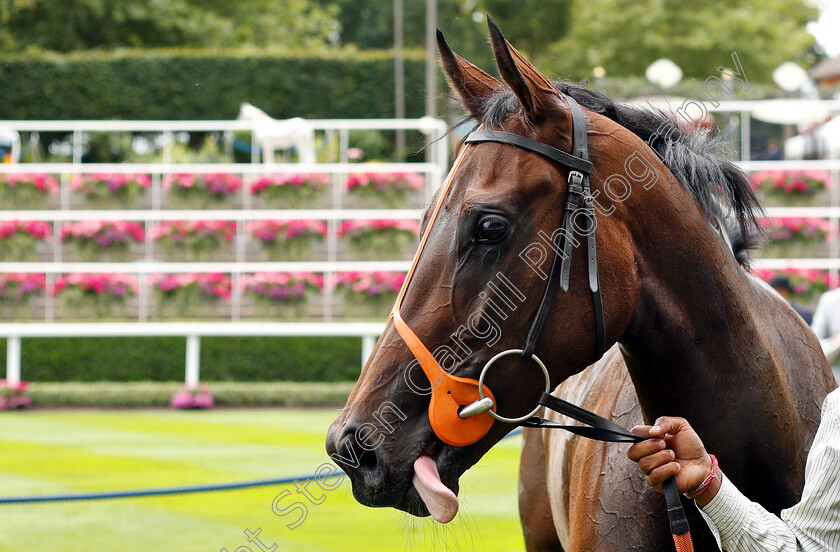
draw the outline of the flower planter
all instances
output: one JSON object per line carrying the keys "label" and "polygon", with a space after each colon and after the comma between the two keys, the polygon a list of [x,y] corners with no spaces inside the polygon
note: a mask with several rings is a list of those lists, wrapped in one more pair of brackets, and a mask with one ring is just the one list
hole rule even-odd
{"label": "flower planter", "polygon": [[228,306],[231,295],[231,280],[228,275],[217,273],[200,274],[196,273],[180,274],[154,275],[149,277],[157,300],[156,316],[162,318],[189,319],[199,318],[204,319],[210,319],[225,315],[225,311]]}
{"label": "flower planter", "polygon": [[136,246],[141,246],[145,240],[145,233],[142,225],[136,222],[122,221],[80,221],[71,223],[66,223],[62,226],[60,236],[61,241],[70,245],[78,259],[85,262],[125,262],[142,255],[142,251],[135,251]]}
{"label": "flower planter", "polygon": [[824,219],[804,217],[783,217],[785,218],[763,219],[759,220],[759,225],[765,233],[766,242],[761,251],[761,257],[805,258],[820,257],[827,252],[827,246],[826,239],[830,230],[830,223]]}
{"label": "flower planter", "polygon": [[151,230],[151,236],[162,253],[162,257],[169,261],[219,261],[229,259],[233,257],[231,246],[236,233],[236,223],[231,221],[167,221],[154,225]]}
{"label": "flower planter", "polygon": [[126,318],[129,300],[137,295],[138,290],[137,281],[134,276],[122,274],[76,274],[60,275],[54,285],[53,294],[60,302],[62,318],[67,319],[103,319]]}
{"label": "flower planter", "polygon": [[215,404],[214,398],[207,386],[203,385],[199,387],[190,387],[184,388],[176,392],[171,399],[170,406],[176,409],[209,409],[214,408]]}
{"label": "flower planter", "polygon": [[144,174],[92,174],[90,175],[77,175],[71,182],[70,187],[73,192],[82,197],[87,208],[104,209],[130,209],[135,208],[142,198],[146,195],[151,183],[151,178]]}
{"label": "flower planter", "polygon": [[244,298],[253,300],[254,310],[254,317],[259,318],[297,320],[307,318],[308,302],[310,296],[319,293],[323,288],[323,275],[311,273],[258,273],[251,275],[243,275],[241,279],[242,293]]}
{"label": "flower planter", "polygon": [[0,204],[6,210],[17,209],[42,209],[46,208],[51,196],[56,195],[59,188],[58,181],[52,176],[45,174],[38,174],[11,173],[7,174],[0,174]]}
{"label": "flower planter", "polygon": [[186,209],[218,209],[228,207],[235,192],[242,187],[242,181],[234,175],[228,174],[204,174],[200,175],[186,174],[173,174],[164,178],[163,187],[167,194],[165,202],[167,208]]}
{"label": "flower planter", "polygon": [[[424,177],[417,173],[366,173],[351,175],[346,183],[348,194],[360,207],[373,208],[408,208],[412,206],[418,206],[418,200],[424,184]],[[419,204],[423,203],[421,197]]]}
{"label": "flower planter", "polygon": [[38,260],[38,249],[51,237],[52,229],[50,223],[38,221],[0,221],[0,262],[29,262]]}
{"label": "flower planter", "polygon": [[4,379],[0,381],[0,411],[29,408],[32,404],[31,398],[25,393],[28,386],[28,382],[22,381],[16,384],[13,384]]}
{"label": "flower planter", "polygon": [[250,186],[250,191],[257,203],[257,208],[290,209],[309,208],[319,206],[324,194],[330,183],[330,175],[320,174],[278,174],[259,178]]}
{"label": "flower planter", "polygon": [[388,260],[403,259],[409,257],[417,247],[419,232],[419,222],[411,220],[381,220],[372,220],[344,221],[338,231],[338,235],[342,242],[346,243],[354,259],[365,260]]}
{"label": "flower planter", "polygon": [[828,200],[827,190],[830,180],[829,174],[825,171],[765,171],[753,175],[751,181],[752,187],[758,191],[763,200],[763,204],[767,206],[810,206],[827,204]]}
{"label": "flower planter", "polygon": [[344,272],[336,274],[335,287],[342,297],[344,305],[344,316],[349,319],[383,319],[387,317],[394,303],[406,275],[402,273],[380,272]]}
{"label": "flower planter", "polygon": [[32,302],[38,297],[42,296],[46,289],[46,278],[44,274],[10,273],[12,274],[0,274],[0,319],[7,321],[23,321],[33,319]]}
{"label": "flower planter", "polygon": [[251,238],[259,244],[261,260],[270,261],[303,261],[312,260],[314,247],[318,243],[323,242],[327,232],[327,225],[320,221],[310,220],[266,220],[249,222],[246,226],[246,231]]}

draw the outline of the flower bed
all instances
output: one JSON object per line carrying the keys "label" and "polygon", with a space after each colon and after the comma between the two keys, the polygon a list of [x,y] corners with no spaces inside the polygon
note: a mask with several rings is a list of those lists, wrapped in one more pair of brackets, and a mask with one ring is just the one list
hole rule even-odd
{"label": "flower bed", "polygon": [[73,273],[59,276],[56,280],[52,293],[60,301],[65,318],[83,319],[98,318],[118,318],[126,316],[126,309],[129,299],[137,295],[138,291],[137,279],[133,275],[104,273],[96,274]]}
{"label": "flower bed", "polygon": [[32,405],[32,401],[26,392],[28,385],[28,381],[22,381],[16,384],[11,383],[4,379],[0,379],[0,411],[27,408]]}
{"label": "flower bed", "polygon": [[345,314],[348,318],[382,318],[387,317],[396,299],[398,293],[406,277],[404,273],[376,271],[372,272],[344,272],[335,274],[334,287],[342,296],[346,307]]}
{"label": "flower bed", "polygon": [[246,232],[260,244],[262,256],[266,261],[302,261],[311,259],[312,250],[316,242],[322,242],[327,234],[327,225],[321,221],[309,220],[262,220],[250,222],[246,225]]}
{"label": "flower bed", "polygon": [[151,236],[160,247],[167,260],[182,261],[206,261],[217,260],[224,255],[226,249],[233,240],[236,233],[236,223],[232,221],[220,221],[198,220],[196,221],[164,221],[153,226],[151,230]]}
{"label": "flower bed", "polygon": [[89,175],[78,175],[71,180],[70,189],[84,197],[86,203],[93,207],[102,208],[110,208],[128,209],[132,208],[149,187],[152,179],[147,174],[91,174]]}
{"label": "flower bed", "polygon": [[424,176],[417,173],[364,173],[350,176],[346,183],[346,187],[350,195],[359,199],[365,206],[390,208],[407,207],[410,199],[415,192],[424,186]]}
{"label": "flower bed", "polygon": [[309,272],[289,273],[271,272],[273,273],[259,273],[241,276],[241,286],[244,297],[252,297],[255,305],[255,314],[259,317],[294,319],[305,318],[308,300],[311,295],[320,292],[323,288],[323,276]]}
{"label": "flower bed", "polygon": [[207,385],[202,385],[198,387],[186,387],[181,389],[174,394],[170,402],[171,407],[177,409],[209,409],[214,408],[215,404],[214,398]]}
{"label": "flower bed", "polygon": [[164,177],[163,184],[164,189],[168,192],[168,203],[170,207],[185,208],[214,208],[224,206],[229,198],[242,187],[242,180],[235,175],[227,174],[174,174]]}
{"label": "flower bed", "polygon": [[792,300],[803,305],[815,306],[820,296],[829,289],[829,274],[827,271],[814,269],[791,269],[782,270],[764,269],[755,269],[753,272],[762,279],[768,282],[775,276],[785,276],[789,278],[793,287]]}
{"label": "flower bed", "polygon": [[46,289],[46,278],[44,274],[11,273],[0,274],[0,314],[3,320],[27,320],[32,318],[31,299],[42,296]]}
{"label": "flower bed", "polygon": [[38,244],[44,242],[50,238],[52,233],[51,223],[39,221],[0,221],[0,262],[28,262],[37,260],[37,252]]}
{"label": "flower bed", "polygon": [[358,257],[380,260],[405,257],[416,245],[416,241],[419,234],[419,222],[411,220],[396,220],[379,219],[375,220],[356,220],[343,222],[338,231],[338,236],[347,243],[351,251]]}
{"label": "flower bed", "polygon": [[43,174],[8,173],[10,174],[0,174],[0,204],[5,209],[37,209],[44,208],[50,196],[57,194],[59,187],[58,181],[50,175]]}
{"label": "flower bed", "polygon": [[87,262],[105,261],[120,262],[131,260],[131,244],[142,244],[145,240],[145,233],[142,225],[136,222],[122,221],[92,220],[66,223],[61,227],[60,236],[62,243],[70,243],[74,248],[80,260]]}
{"label": "flower bed", "polygon": [[158,302],[157,314],[161,317],[170,318],[213,318],[217,316],[220,303],[229,300],[231,296],[231,279],[229,275],[220,273],[186,273],[180,274],[150,275],[149,280]]}
{"label": "flower bed", "polygon": [[759,191],[764,196],[766,205],[777,206],[806,205],[813,205],[821,192],[828,188],[830,180],[828,171],[764,171],[753,175],[751,181],[753,188]]}
{"label": "flower bed", "polygon": [[785,218],[763,219],[759,220],[759,225],[765,233],[766,243],[761,252],[762,256],[791,258],[802,257],[820,257],[830,229],[830,224],[828,220],[818,218],[790,217]]}
{"label": "flower bed", "polygon": [[295,174],[279,174],[261,177],[251,185],[250,191],[252,195],[260,199],[263,207],[283,209],[309,207],[315,206],[330,182],[330,175],[297,173]]}

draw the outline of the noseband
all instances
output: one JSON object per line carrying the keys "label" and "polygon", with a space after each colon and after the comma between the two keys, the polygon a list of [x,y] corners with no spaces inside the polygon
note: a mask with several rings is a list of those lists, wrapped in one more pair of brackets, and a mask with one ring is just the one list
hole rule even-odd
{"label": "noseband", "polygon": [[[594,300],[598,358],[606,351],[606,335],[598,272],[595,235],[596,219],[589,181],[592,164],[588,158],[587,126],[584,111],[572,97],[565,96],[571,109],[573,142],[571,154],[541,142],[514,133],[480,129],[471,133],[465,140],[466,145],[449,173],[439,200],[430,218],[415,257],[391,313],[397,331],[414,355],[432,386],[429,414],[431,426],[441,441],[454,446],[464,446],[475,443],[489,431],[494,418],[504,422],[521,423],[531,418],[543,406],[539,403],[532,412],[519,418],[508,418],[497,414],[495,398],[484,384],[485,373],[501,357],[513,354],[532,360],[541,368],[545,378],[545,393],[550,392],[550,378],[545,366],[534,352],[546,324],[558,286],[564,292],[569,290],[572,253],[575,243],[576,217],[581,213],[586,221],[582,233],[587,236],[589,285]],[[439,365],[427,348],[401,317],[400,309],[405,293],[438,214],[467,151],[476,143],[493,142],[505,144],[536,153],[569,169],[567,196],[562,224],[551,236],[554,257],[544,294],[522,348],[503,351],[486,363],[478,381],[451,375]]]}

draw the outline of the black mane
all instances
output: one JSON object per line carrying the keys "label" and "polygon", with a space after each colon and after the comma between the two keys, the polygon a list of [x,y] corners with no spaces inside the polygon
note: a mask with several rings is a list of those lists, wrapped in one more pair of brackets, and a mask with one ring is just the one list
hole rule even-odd
{"label": "black mane", "polygon": [[[676,116],[652,109],[619,104],[601,93],[574,83],[562,81],[552,83],[561,92],[572,97],[583,106],[612,120],[637,135],[653,149],[667,167],[691,194],[706,217],[714,226],[727,229],[734,254],[741,264],[746,266],[749,258],[748,251],[756,246],[758,229],[756,218],[763,212],[760,203],[750,183],[749,176],[725,157],[725,144],[717,134],[701,131],[687,133],[679,130],[668,132],[662,129],[677,129]],[[506,90],[487,99],[481,107],[480,121],[490,126],[501,126],[507,118],[519,109],[519,103],[512,91]],[[738,225],[726,224],[727,218],[734,218]],[[721,195],[729,211],[725,213],[721,203]]]}

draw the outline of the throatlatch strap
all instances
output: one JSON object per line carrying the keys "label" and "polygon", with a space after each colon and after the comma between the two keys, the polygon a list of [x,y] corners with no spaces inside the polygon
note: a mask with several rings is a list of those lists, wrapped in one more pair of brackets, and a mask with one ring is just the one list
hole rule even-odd
{"label": "throatlatch strap", "polygon": [[[582,437],[609,442],[630,442],[634,443],[646,440],[646,438],[632,433],[611,421],[596,414],[544,392],[539,399],[539,404],[587,425],[581,426],[562,425],[536,416],[520,424],[526,427],[558,429],[564,429]],[[693,548],[689,530],[689,524],[680,500],[680,496],[672,476],[663,485],[670,525],[670,529],[678,552],[692,552]]]}

